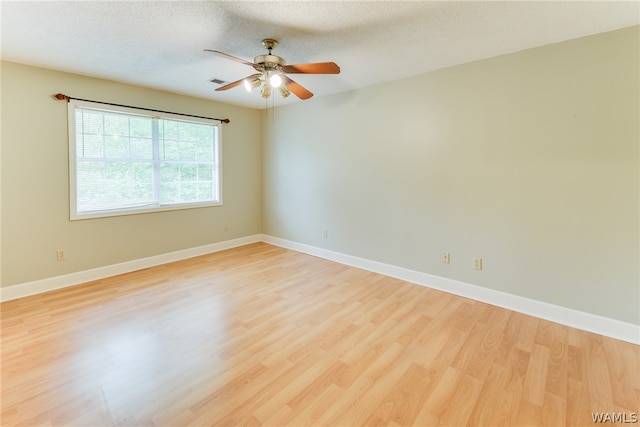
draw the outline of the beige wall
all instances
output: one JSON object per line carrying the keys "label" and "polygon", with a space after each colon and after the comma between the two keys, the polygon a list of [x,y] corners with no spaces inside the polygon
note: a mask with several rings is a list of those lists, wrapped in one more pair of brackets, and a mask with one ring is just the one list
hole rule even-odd
{"label": "beige wall", "polygon": [[[259,111],[96,79],[4,62],[1,75],[2,159],[2,286],[8,286],[194,247],[259,233],[261,228],[261,133]],[[231,123],[222,127],[223,161],[223,206],[69,222],[67,126],[67,104],[51,98],[58,91],[75,97],[206,116],[231,118]],[[56,249],[66,249],[68,260],[60,262],[56,261]],[[230,231],[224,231],[224,224],[230,224]]]}
{"label": "beige wall", "polygon": [[[266,234],[437,275],[640,325],[639,178],[639,68],[640,36],[638,26],[494,58],[363,89],[278,108],[274,120],[264,120],[263,230]],[[472,270],[472,257],[484,258],[484,271]],[[440,263],[440,252],[451,251],[451,265]],[[329,230],[329,239],[323,239],[323,230]]]}

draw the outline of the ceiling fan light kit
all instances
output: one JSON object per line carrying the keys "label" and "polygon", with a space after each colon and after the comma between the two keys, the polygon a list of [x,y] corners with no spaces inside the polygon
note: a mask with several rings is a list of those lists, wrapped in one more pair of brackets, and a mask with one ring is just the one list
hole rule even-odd
{"label": "ceiling fan light kit", "polygon": [[262,88],[261,92],[261,96],[266,99],[270,97],[271,93],[271,87],[269,83],[265,83]]}
{"label": "ceiling fan light kit", "polygon": [[281,84],[278,88],[278,90],[283,98],[287,98],[290,94],[291,93],[287,88],[286,86],[282,85]]}
{"label": "ceiling fan light kit", "polygon": [[278,87],[282,84],[282,80],[281,76],[277,73],[271,72],[271,74],[269,78],[269,82],[272,87]]}
{"label": "ceiling fan light kit", "polygon": [[245,78],[243,81],[244,86],[248,93],[249,92],[258,87],[262,84],[262,80],[261,80],[259,75],[255,75]]}
{"label": "ceiling fan light kit", "polygon": [[267,38],[262,41],[262,45],[268,50],[268,54],[257,55],[252,63],[220,51],[205,49],[205,51],[212,52],[227,58],[253,67],[258,73],[217,88],[216,91],[224,91],[243,84],[248,92],[262,85],[261,96],[266,99],[271,96],[272,88],[276,88],[284,99],[292,93],[302,100],[312,97],[312,93],[285,75],[289,73],[308,74],[340,74],[340,67],[332,62],[286,65],[286,61],[282,58],[272,54],[272,49],[278,45],[278,40]]}

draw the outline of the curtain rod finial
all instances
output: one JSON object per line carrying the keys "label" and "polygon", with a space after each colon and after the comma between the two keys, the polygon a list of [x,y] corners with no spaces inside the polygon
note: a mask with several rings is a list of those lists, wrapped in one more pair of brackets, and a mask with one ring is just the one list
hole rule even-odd
{"label": "curtain rod finial", "polygon": [[222,120],[221,121],[226,124],[230,123],[230,119],[227,118]]}
{"label": "curtain rod finial", "polygon": [[67,102],[70,98],[70,97],[61,93],[57,93],[55,96],[56,99],[61,100],[67,100]]}

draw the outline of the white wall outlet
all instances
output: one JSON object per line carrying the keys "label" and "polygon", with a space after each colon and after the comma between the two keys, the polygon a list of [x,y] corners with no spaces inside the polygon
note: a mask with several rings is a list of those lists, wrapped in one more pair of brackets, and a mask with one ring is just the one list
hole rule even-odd
{"label": "white wall outlet", "polygon": [[482,258],[473,258],[473,268],[476,270],[482,270],[483,268],[483,262]]}
{"label": "white wall outlet", "polygon": [[329,235],[329,234],[328,230],[324,230],[322,234],[322,236],[324,239],[328,239]]}
{"label": "white wall outlet", "polygon": [[441,255],[441,262],[444,263],[449,264],[450,262],[450,252],[442,252]]}
{"label": "white wall outlet", "polygon": [[64,249],[60,249],[56,251],[57,261],[63,261],[67,259],[66,251]]}
{"label": "white wall outlet", "polygon": [[224,231],[229,231],[230,227],[229,224],[224,224]]}

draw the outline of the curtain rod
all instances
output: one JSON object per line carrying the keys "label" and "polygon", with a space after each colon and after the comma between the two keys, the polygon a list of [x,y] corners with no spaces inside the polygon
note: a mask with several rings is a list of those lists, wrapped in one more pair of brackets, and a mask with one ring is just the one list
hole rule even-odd
{"label": "curtain rod", "polygon": [[142,110],[161,113],[181,115],[182,116],[197,118],[214,120],[219,121],[223,123],[229,123],[230,119],[227,118],[223,119],[194,115],[153,109],[137,107],[119,104],[97,101],[90,100],[72,97],[66,95],[61,93],[57,93],[54,97],[59,100],[65,100],[69,103],[69,100],[76,100],[96,103],[113,106],[129,108],[134,108]]}

